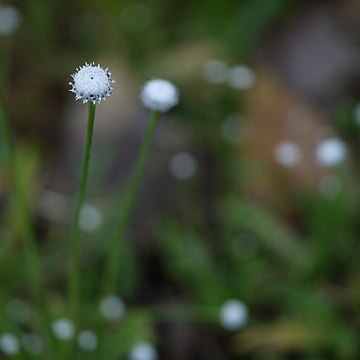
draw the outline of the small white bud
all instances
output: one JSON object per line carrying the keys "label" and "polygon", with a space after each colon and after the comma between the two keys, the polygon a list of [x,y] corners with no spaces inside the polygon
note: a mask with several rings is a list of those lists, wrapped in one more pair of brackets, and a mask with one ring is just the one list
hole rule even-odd
{"label": "small white bud", "polygon": [[83,350],[86,351],[92,351],[96,350],[98,343],[97,337],[93,331],[89,330],[84,330],[78,335],[78,339],[77,339],[79,347]]}
{"label": "small white bud", "polygon": [[20,13],[16,7],[9,5],[3,6],[2,7],[0,3],[0,35],[8,35],[14,32],[19,26],[21,22],[21,17]]}
{"label": "small white bud", "polygon": [[91,204],[84,204],[81,210],[79,225],[81,229],[85,232],[90,233],[96,232],[101,226],[103,222],[103,217],[101,211],[95,206]]}
{"label": "small white bud", "polygon": [[140,342],[136,344],[135,344],[132,348],[129,355],[129,360],[157,360],[158,356],[156,350],[152,344],[147,342]]}
{"label": "small white bud", "polygon": [[256,80],[256,75],[254,71],[254,70],[247,66],[243,65],[237,65],[229,70],[228,77],[228,82],[230,86],[231,87],[235,89],[242,90],[246,90],[250,88],[255,84]]}
{"label": "small white bud", "polygon": [[190,178],[195,175],[198,168],[198,163],[197,159],[193,154],[186,152],[179,152],[171,157],[169,164],[169,171],[175,178],[185,180]]}
{"label": "small white bud", "polygon": [[99,103],[103,100],[106,100],[106,97],[111,95],[112,91],[112,85],[115,81],[112,79],[111,74],[107,69],[102,68],[99,64],[95,66],[95,63],[85,63],[85,65],[79,68],[76,73],[72,75],[73,81],[68,83],[73,87],[69,90],[75,94],[75,100],[81,100],[85,103],[89,102],[93,102],[93,104]]}
{"label": "small white bud", "polygon": [[9,333],[7,333],[0,336],[0,347],[2,352],[9,355],[13,355],[17,354],[20,350],[20,345],[18,339],[13,335]]}
{"label": "small white bud", "polygon": [[347,154],[347,150],[345,144],[340,139],[333,137],[335,138],[330,138],[321,142],[318,146],[315,154],[317,162],[321,165],[330,167],[338,165],[345,160]]}
{"label": "small white bud", "polygon": [[231,331],[236,330],[244,326],[248,320],[248,310],[245,304],[241,301],[232,299],[225,302],[222,306],[220,310],[220,322],[223,327],[227,330]]}
{"label": "small white bud", "polygon": [[38,334],[34,333],[24,333],[21,338],[22,344],[25,350],[30,353],[35,355],[39,354],[43,351],[44,345],[42,338]]}
{"label": "small white bud", "polygon": [[100,305],[100,311],[103,316],[104,317],[109,320],[120,320],[124,315],[126,311],[126,308],[124,303],[121,298],[118,297],[114,295],[108,295],[101,300]]}
{"label": "small white bud", "polygon": [[161,112],[165,112],[177,105],[179,100],[179,96],[177,87],[170,82],[166,80],[160,79],[154,79],[147,82],[142,89],[140,96],[144,106],[152,110],[156,110]]}
{"label": "small white bud", "polygon": [[75,328],[73,323],[70,319],[64,318],[63,318],[55,320],[52,324],[52,330],[55,336],[60,339],[66,341],[68,341],[72,339],[75,333]]}
{"label": "small white bud", "polygon": [[291,141],[281,141],[281,142],[277,144],[274,150],[274,157],[277,162],[281,165],[285,167],[293,167],[299,164],[300,161],[302,156],[301,151],[301,150],[297,144]]}
{"label": "small white bud", "polygon": [[212,84],[220,84],[225,82],[227,78],[228,70],[227,64],[224,61],[220,60],[213,59],[208,61],[203,65],[202,74],[205,80]]}

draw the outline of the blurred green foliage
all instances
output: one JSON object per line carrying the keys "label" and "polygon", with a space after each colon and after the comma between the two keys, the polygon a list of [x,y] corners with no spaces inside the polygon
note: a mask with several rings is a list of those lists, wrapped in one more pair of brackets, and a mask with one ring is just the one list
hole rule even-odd
{"label": "blurred green foliage", "polygon": [[[358,222],[360,212],[356,170],[350,161],[332,171],[340,182],[340,192],[333,198],[326,198],[317,191],[300,189],[288,201],[299,214],[300,224],[276,207],[251,197],[243,188],[248,161],[236,145],[225,142],[219,131],[223,121],[230,113],[244,113],[245,96],[225,86],[205,83],[199,72],[194,76],[182,59],[196,62],[195,52],[215,54],[233,63],[252,63],[259,44],[274,25],[294,14],[301,5],[300,1],[280,0],[169,1],[157,0],[151,2],[76,0],[25,0],[12,3],[19,8],[22,19],[21,26],[12,34],[0,36],[0,87],[5,106],[0,111],[2,125],[6,116],[10,119],[16,151],[14,160],[21,171],[20,185],[10,179],[5,129],[0,130],[0,180],[2,220],[0,230],[0,338],[1,358],[28,359],[126,359],[134,344],[145,340],[156,344],[161,359],[170,359],[177,348],[173,343],[182,342],[162,328],[186,323],[194,327],[195,345],[189,345],[187,359],[307,359],[359,359],[360,270],[358,258],[360,228]],[[123,253],[117,295],[126,302],[126,312],[122,319],[108,320],[99,312],[100,294],[99,288],[105,255],[116,220],[114,215],[121,199],[121,188],[97,188],[91,199],[101,211],[105,221],[99,232],[84,234],[81,323],[79,330],[91,328],[98,336],[98,346],[93,353],[80,349],[74,341],[66,342],[52,335],[46,346],[52,349],[52,355],[30,353],[22,347],[16,355],[5,355],[1,334],[12,333],[20,339],[24,333],[41,331],[40,314],[29,291],[29,277],[18,209],[12,195],[16,187],[22,187],[28,219],[33,226],[41,254],[45,280],[44,286],[50,321],[70,315],[66,305],[65,284],[67,270],[68,222],[45,222],[38,213],[38,199],[43,191],[43,178],[57,157],[64,134],[62,122],[69,99],[66,85],[73,68],[91,59],[109,59],[113,63],[124,63],[139,83],[151,76],[170,76],[180,84],[182,100],[174,115],[194,143],[194,149],[204,165],[195,177],[173,186],[180,198],[170,211],[147,199],[151,210],[135,217]],[[219,321],[221,305],[229,299],[240,299],[249,309],[249,320],[245,327],[233,332],[224,331]],[[353,100],[343,99],[332,125],[349,143],[355,155],[359,154],[357,127],[352,120]],[[97,186],[108,170],[103,168],[112,161],[100,157],[92,164]],[[9,302],[20,298],[29,316],[16,320],[9,309]],[[222,355],[208,357],[206,340],[212,342]],[[165,191],[154,191],[160,197],[168,195]],[[144,249],[132,239],[141,238]],[[122,79],[116,79],[118,86],[122,87]],[[148,215],[150,224],[142,225]]]}

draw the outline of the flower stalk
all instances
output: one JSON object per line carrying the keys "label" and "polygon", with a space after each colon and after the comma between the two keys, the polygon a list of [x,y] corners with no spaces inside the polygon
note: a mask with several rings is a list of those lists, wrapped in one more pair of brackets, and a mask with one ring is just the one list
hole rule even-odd
{"label": "flower stalk", "polygon": [[153,109],[151,116],[150,123],[145,133],[144,138],[135,161],[135,164],[132,171],[124,192],[119,212],[118,222],[117,223],[115,232],[110,245],[109,250],[105,264],[105,269],[102,287],[103,294],[109,294],[114,293],[116,286],[117,279],[119,274],[120,262],[124,245],[124,239],[129,220],[135,205],[136,199],[140,186],[152,142],[156,130],[159,117],[159,111]]}
{"label": "flower stalk", "polygon": [[78,191],[76,199],[72,228],[70,239],[70,262],[69,267],[68,290],[70,309],[72,315],[75,321],[77,320],[80,302],[80,252],[81,248],[80,233],[81,233],[79,224],[81,215],[81,210],[84,204],[87,187],[89,168],[91,150],[95,117],[95,110],[96,106],[93,102],[89,102],[88,109],[88,119],[84,154],[81,167]]}

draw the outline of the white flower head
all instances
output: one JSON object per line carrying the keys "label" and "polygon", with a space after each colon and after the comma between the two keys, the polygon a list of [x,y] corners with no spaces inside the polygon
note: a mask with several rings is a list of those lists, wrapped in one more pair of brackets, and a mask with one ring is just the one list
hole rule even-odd
{"label": "white flower head", "polygon": [[85,65],[79,68],[77,68],[75,73],[70,76],[74,79],[68,84],[72,87],[70,91],[76,94],[75,99],[77,100],[81,100],[85,103],[89,102],[93,102],[93,104],[99,103],[103,100],[106,100],[106,97],[111,95],[112,91],[112,84],[115,82],[112,78],[111,73],[107,68],[105,69],[100,66],[100,64],[96,65],[93,63],[85,63]]}
{"label": "white flower head", "polygon": [[223,304],[220,310],[219,319],[221,324],[225,329],[230,331],[238,329],[242,327],[247,323],[248,319],[248,309],[246,305],[241,301],[234,299],[230,299]]}
{"label": "white flower head", "polygon": [[330,138],[323,141],[319,144],[316,150],[316,154],[315,154],[317,162],[321,165],[329,167],[335,166],[340,164],[346,159],[347,151],[346,147],[343,141],[338,138]]}
{"label": "white flower head", "polygon": [[179,99],[179,95],[177,87],[169,81],[161,79],[154,79],[147,82],[143,87],[140,96],[144,106],[152,110],[156,110],[161,112],[165,112],[178,104]]}

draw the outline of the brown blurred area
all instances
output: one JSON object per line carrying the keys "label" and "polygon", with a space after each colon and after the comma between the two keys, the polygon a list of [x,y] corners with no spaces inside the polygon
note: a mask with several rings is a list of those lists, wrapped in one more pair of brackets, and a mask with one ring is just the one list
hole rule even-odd
{"label": "brown blurred area", "polygon": [[[331,2],[308,2],[298,11],[267,33],[258,53],[256,64],[259,78],[257,84],[246,97],[246,109],[249,119],[246,131],[248,136],[245,147],[256,168],[249,171],[250,177],[248,181],[249,190],[256,196],[284,207],[288,201],[288,194],[284,193],[285,184],[295,189],[316,190],[327,170],[318,167],[313,160],[314,149],[321,140],[338,134],[334,128],[333,121],[339,106],[344,98],[356,98],[360,95],[358,85],[360,74],[360,54],[359,50],[360,30],[358,13],[359,3],[355,1],[333,1]],[[278,143],[289,139],[298,143],[304,154],[303,160],[299,166],[290,170],[281,167],[273,160],[273,150]]]}

